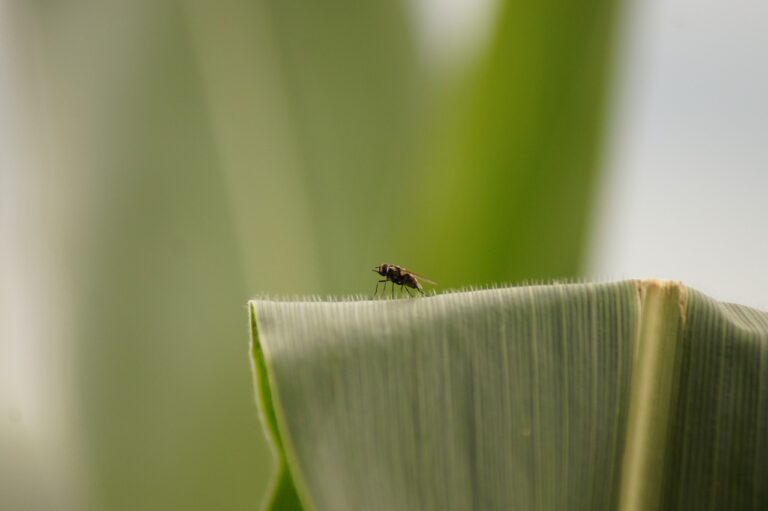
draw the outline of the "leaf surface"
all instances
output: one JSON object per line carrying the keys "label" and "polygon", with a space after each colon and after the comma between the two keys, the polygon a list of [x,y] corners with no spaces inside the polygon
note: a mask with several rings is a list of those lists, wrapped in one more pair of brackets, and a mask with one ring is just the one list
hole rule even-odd
{"label": "leaf surface", "polygon": [[645,509],[680,506],[684,502],[744,502],[747,506],[765,504],[768,464],[757,452],[768,445],[766,423],[768,315],[741,306],[725,305],[673,282],[630,281],[606,284],[576,284],[505,288],[439,295],[421,299],[335,302],[309,301],[252,301],[255,366],[262,413],[278,455],[282,493],[287,483],[306,510],[401,509]]}
{"label": "leaf surface", "polygon": [[653,509],[736,502],[747,508],[766,505],[768,428],[768,314],[740,306],[723,304],[676,283],[657,281],[630,281],[606,284],[576,284],[490,289],[407,300],[251,302],[255,363],[262,412],[280,463],[273,497],[289,494],[296,509],[338,510],[371,509]]}

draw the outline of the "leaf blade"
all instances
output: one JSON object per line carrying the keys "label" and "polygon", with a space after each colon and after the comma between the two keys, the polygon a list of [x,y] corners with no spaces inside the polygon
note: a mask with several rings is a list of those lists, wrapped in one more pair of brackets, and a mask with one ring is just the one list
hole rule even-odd
{"label": "leaf blade", "polygon": [[[635,289],[630,283],[607,285],[515,288],[446,295],[417,300],[332,303],[257,302],[261,342],[265,345],[265,359],[279,384],[274,390],[287,413],[284,435],[294,441],[297,468],[318,509],[450,509],[489,508],[517,503],[534,509],[566,502],[568,498],[601,499],[610,507],[616,495],[578,494],[573,493],[597,480],[613,480],[608,468],[617,464],[603,463],[599,476],[586,471],[570,471],[557,478],[558,488],[571,488],[571,493],[551,491],[542,484],[554,464],[541,462],[558,458],[566,429],[548,428],[557,417],[565,417],[576,425],[584,408],[600,412],[601,433],[617,440],[627,411],[616,409],[628,387],[626,366],[621,376],[625,385],[601,385],[590,381],[585,392],[576,393],[577,382],[590,380],[586,373],[571,375],[571,398],[578,397],[576,406],[560,398],[556,405],[535,406],[537,394],[551,395],[545,375],[555,379],[565,354],[588,362],[621,355],[593,345],[591,336],[597,327],[589,318],[613,317],[618,308],[631,315]],[[549,331],[543,318],[555,311],[566,320],[558,328],[576,343],[553,346],[547,354],[536,352],[534,339]],[[576,460],[596,451],[600,457],[612,456],[599,448],[597,435],[584,444],[571,442],[568,455]],[[496,386],[521,390],[498,406],[493,391]],[[628,344],[633,322],[611,322]],[[508,433],[499,446],[485,435],[484,427]],[[492,335],[477,334],[477,329],[501,335],[511,342],[497,343]],[[602,376],[613,383],[613,365],[603,364],[609,373]],[[607,399],[614,405],[599,409],[600,399]],[[507,464],[507,455],[514,450],[516,463]],[[627,344],[622,351],[624,358],[632,351]],[[431,437],[439,430],[443,438]],[[432,318],[425,327],[425,314]]]}
{"label": "leaf blade", "polygon": [[760,455],[768,445],[768,314],[744,307],[720,303],[676,282],[650,281],[539,286],[455,293],[416,300],[332,302],[251,302],[260,315],[259,334],[264,345],[265,362],[280,385],[272,388],[285,413],[279,424],[283,436],[291,440],[288,466],[307,495],[307,509],[559,509],[643,509],[730,502],[758,510],[768,502],[768,460]]}

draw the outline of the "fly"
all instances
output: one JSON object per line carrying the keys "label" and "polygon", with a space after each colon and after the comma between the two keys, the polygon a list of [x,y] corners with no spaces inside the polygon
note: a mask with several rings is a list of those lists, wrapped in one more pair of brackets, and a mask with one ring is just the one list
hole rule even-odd
{"label": "fly", "polygon": [[394,298],[394,285],[399,285],[401,294],[404,288],[412,297],[411,289],[416,289],[419,293],[424,294],[423,288],[421,284],[422,281],[433,285],[437,285],[436,283],[424,277],[409,271],[404,267],[396,265],[383,263],[375,267],[371,270],[377,273],[384,278],[377,282],[374,297],[377,295],[379,284],[383,282],[384,286],[383,293],[385,293],[387,282],[392,282],[392,297]]}

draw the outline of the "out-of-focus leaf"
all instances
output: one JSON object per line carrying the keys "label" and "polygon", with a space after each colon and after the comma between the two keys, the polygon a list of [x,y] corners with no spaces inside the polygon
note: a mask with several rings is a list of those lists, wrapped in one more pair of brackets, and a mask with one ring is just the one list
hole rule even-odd
{"label": "out-of-focus leaf", "polygon": [[472,291],[413,300],[331,302],[258,300],[251,303],[252,349],[259,399],[266,429],[270,432],[285,482],[290,478],[305,510],[408,509],[652,509],[739,503],[741,508],[762,509],[768,502],[768,459],[763,454],[768,441],[765,406],[768,393],[768,313],[717,302],[680,284],[656,281],[630,281],[610,284],[572,284]]}
{"label": "out-of-focus leaf", "polygon": [[[402,206],[412,169],[403,164],[413,144],[414,120],[420,117],[416,54],[407,14],[402,1],[332,0],[326,2],[265,0],[250,2],[227,0],[215,3],[195,1],[189,4],[191,34],[199,55],[203,82],[233,201],[233,212],[245,258],[249,284],[254,292],[360,292],[361,277],[350,268],[371,268],[398,237],[396,226],[407,212]],[[273,249],[262,249],[266,239]]]}
{"label": "out-of-focus leaf", "polygon": [[[84,492],[80,509],[112,510],[201,509],[242,509],[265,487],[269,475],[268,448],[250,433],[259,424],[251,405],[249,369],[237,340],[243,334],[237,320],[247,291],[217,152],[210,134],[206,109],[180,8],[173,2],[66,3],[30,2],[23,7],[35,32],[28,34],[39,76],[29,76],[33,92],[47,114],[38,119],[39,148],[47,165],[36,206],[52,223],[50,244],[60,262],[57,275],[69,316],[47,326],[52,343],[72,340],[71,359],[58,362],[74,372],[76,385],[69,396],[81,442],[72,465],[84,471],[73,477]],[[69,502],[56,502],[56,509],[75,509]]]}
{"label": "out-of-focus leaf", "polygon": [[581,272],[585,238],[596,174],[610,53],[613,43],[614,0],[585,0],[576,2],[524,0],[510,0],[501,3],[498,21],[487,51],[464,80],[439,100],[425,145],[430,147],[423,163],[427,169],[407,183],[416,216],[403,229],[416,238],[411,244],[419,250],[414,265],[444,285],[460,286],[501,281],[509,282],[577,276]]}

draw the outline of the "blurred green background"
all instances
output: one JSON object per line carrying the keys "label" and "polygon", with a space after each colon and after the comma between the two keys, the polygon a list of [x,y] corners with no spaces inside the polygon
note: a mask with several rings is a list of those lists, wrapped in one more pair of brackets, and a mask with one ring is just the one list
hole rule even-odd
{"label": "blurred green background", "polygon": [[[26,227],[14,235],[16,249],[9,263],[25,266],[32,277],[17,285],[26,292],[6,299],[4,319],[29,341],[22,359],[35,359],[35,368],[16,368],[0,443],[11,455],[0,461],[0,501],[4,509],[257,509],[269,479],[272,460],[258,423],[248,362],[246,300],[256,294],[371,294],[376,279],[369,269],[380,262],[400,263],[441,283],[440,288],[580,276],[583,268],[585,235],[594,189],[616,6],[612,0],[503,0],[485,5],[490,15],[480,38],[453,56],[424,43],[413,2],[361,0],[279,0],[51,2],[36,0],[3,3],[4,23],[13,42],[19,149],[24,170],[13,173],[14,210]],[[39,315],[15,315],[14,310],[37,310]]]}

